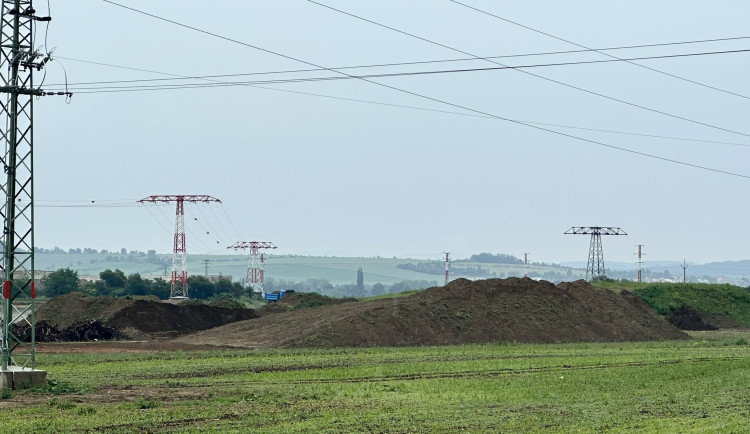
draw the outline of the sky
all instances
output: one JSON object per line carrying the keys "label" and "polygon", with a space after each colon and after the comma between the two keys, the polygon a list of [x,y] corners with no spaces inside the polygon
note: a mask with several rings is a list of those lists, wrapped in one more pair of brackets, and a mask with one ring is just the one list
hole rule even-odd
{"label": "sky", "polygon": [[[589,236],[563,235],[572,226],[620,226],[629,235],[603,238],[605,261],[635,261],[636,245],[641,244],[648,260],[682,260],[695,263],[750,258],[747,189],[750,185],[749,80],[750,38],[605,51],[620,58],[662,57],[636,61],[649,69],[614,59],[598,51],[569,51],[746,37],[750,3],[743,1],[636,0],[625,2],[528,0],[505,2],[482,0],[370,0],[366,1],[320,0],[323,5],[301,0],[256,1],[126,0],[50,0],[52,22],[37,28],[36,44],[54,50],[41,88],[62,91],[66,82],[74,97],[47,96],[35,102],[35,245],[45,247],[173,251],[175,204],[143,205],[136,201],[151,195],[211,195],[221,204],[185,204],[187,253],[223,253],[236,241],[270,241],[278,254],[439,258],[446,252],[459,259],[481,252],[528,255],[532,261],[559,262],[587,260]],[[47,2],[36,1],[37,15],[47,15]]]}

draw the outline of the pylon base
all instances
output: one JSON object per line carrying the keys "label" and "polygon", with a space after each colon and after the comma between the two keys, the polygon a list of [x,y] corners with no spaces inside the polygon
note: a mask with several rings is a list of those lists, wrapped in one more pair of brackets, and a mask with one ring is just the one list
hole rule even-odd
{"label": "pylon base", "polygon": [[9,368],[4,371],[0,371],[0,389],[18,389],[44,386],[46,383],[46,378],[47,372],[42,370],[18,368]]}

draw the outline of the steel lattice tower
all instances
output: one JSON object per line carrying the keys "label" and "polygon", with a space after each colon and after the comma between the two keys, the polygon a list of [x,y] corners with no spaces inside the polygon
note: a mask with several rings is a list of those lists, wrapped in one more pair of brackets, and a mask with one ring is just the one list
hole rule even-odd
{"label": "steel lattice tower", "polygon": [[246,279],[246,285],[251,287],[253,291],[265,295],[263,290],[264,268],[264,257],[260,250],[263,249],[274,249],[278,248],[272,242],[260,242],[255,241],[251,242],[238,242],[233,245],[228,247],[228,249],[241,250],[249,250],[250,256]]}
{"label": "steel lattice tower", "polygon": [[573,227],[564,233],[566,234],[591,235],[589,254],[586,275],[586,280],[591,280],[596,277],[601,277],[605,276],[605,272],[604,259],[601,236],[604,235],[628,235],[622,229],[615,227]]}
{"label": "steel lattice tower", "polygon": [[[36,17],[31,0],[2,0],[0,23],[0,90],[5,96],[0,102],[0,112],[5,119],[4,128],[0,133],[5,146],[2,164],[6,175],[1,187],[5,197],[0,209],[4,222],[4,226],[0,240],[3,250],[1,268],[3,274],[2,303],[2,325],[0,329],[0,348],[2,352],[2,372],[6,373],[35,368],[35,317],[33,205],[33,98],[45,95],[43,91],[33,86],[33,70],[39,71],[50,60],[50,56],[35,52],[33,46],[33,22],[38,21],[50,21],[50,17]],[[13,318],[22,318],[29,327],[23,333],[13,329]],[[13,379],[8,382],[3,376],[2,387],[14,387]]]}
{"label": "steel lattice tower", "polygon": [[644,254],[642,253],[642,249],[645,245],[637,245],[637,260],[638,258],[637,265],[637,282],[640,283],[642,282],[642,268],[643,262],[642,257]]}
{"label": "steel lattice tower", "polygon": [[214,202],[220,203],[220,200],[210,196],[204,195],[154,195],[140,200],[139,203],[165,203],[176,202],[176,213],[173,254],[171,278],[171,284],[170,299],[189,299],[188,286],[186,240],[185,234],[184,211],[184,202],[190,202],[194,203],[201,202],[207,203]]}

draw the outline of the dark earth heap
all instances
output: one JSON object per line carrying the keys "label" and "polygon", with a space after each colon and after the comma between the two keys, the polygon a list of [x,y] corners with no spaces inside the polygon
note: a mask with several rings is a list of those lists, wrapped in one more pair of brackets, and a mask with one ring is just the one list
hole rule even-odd
{"label": "dark earth heap", "polygon": [[[626,292],[620,294],[592,286],[584,281],[555,284],[524,278],[474,280],[458,279],[443,287],[435,287],[407,296],[326,305],[309,309],[293,309],[247,321],[238,322],[178,338],[179,342],[201,345],[218,345],[248,348],[411,346],[496,342],[553,343],[557,342],[634,341],[690,338],[658,315],[640,299]],[[281,309],[283,298],[275,309]]]}

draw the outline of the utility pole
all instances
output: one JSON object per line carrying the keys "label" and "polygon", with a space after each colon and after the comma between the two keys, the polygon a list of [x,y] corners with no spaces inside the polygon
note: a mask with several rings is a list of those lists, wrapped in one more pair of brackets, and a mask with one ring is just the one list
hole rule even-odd
{"label": "utility pole", "polygon": [[443,284],[447,285],[449,281],[449,274],[450,256],[450,252],[445,252],[445,283]]}
{"label": "utility pole", "polygon": [[209,265],[210,261],[209,259],[204,259],[204,276],[208,276]]}
{"label": "utility pole", "polygon": [[622,229],[615,227],[573,227],[563,234],[591,235],[590,245],[587,269],[586,280],[592,280],[596,277],[603,277],[606,275],[605,270],[602,244],[601,239],[601,235],[628,235]]}
{"label": "utility pole", "polygon": [[278,248],[271,242],[263,242],[253,241],[251,242],[238,242],[231,246],[227,247],[228,249],[241,250],[250,250],[250,256],[245,284],[250,287],[252,291],[258,293],[262,296],[266,296],[263,289],[264,271],[264,255],[259,251],[262,249],[274,249]]}
{"label": "utility pole", "polygon": [[524,277],[528,277],[528,266],[529,262],[528,261],[528,257],[530,253],[526,252],[525,254],[524,252],[524,267],[526,270],[525,274],[524,272]]}
{"label": "utility pole", "polygon": [[170,299],[174,300],[189,299],[188,292],[187,255],[185,237],[184,210],[184,202],[195,203],[199,202],[206,203],[216,202],[221,203],[219,199],[205,195],[153,195],[138,201],[140,203],[176,203],[176,212],[174,242],[171,283]]}
{"label": "utility pole", "polygon": [[688,266],[686,263],[685,259],[683,259],[683,264],[681,264],[681,265],[683,269],[683,283],[686,283],[686,270]]}
{"label": "utility pole", "polygon": [[637,282],[640,283],[642,282],[642,263],[643,265],[642,256],[643,256],[642,249],[645,245],[637,245]]}
{"label": "utility pole", "polygon": [[[2,299],[2,322],[0,328],[0,350],[2,354],[0,365],[0,388],[13,388],[26,385],[42,385],[47,372],[35,370],[35,318],[33,174],[33,102],[35,98],[51,94],[33,86],[33,70],[39,71],[52,59],[49,53],[43,54],[33,49],[34,21],[46,22],[51,21],[51,17],[38,17],[30,0],[2,0],[0,15],[0,92],[6,96],[0,103],[0,113],[4,119],[0,136],[5,145],[2,163],[6,176],[1,187],[5,197],[0,209],[4,224],[0,241],[3,251],[0,267],[3,276]],[[29,326],[23,334],[13,330],[14,318],[22,318]],[[70,97],[70,92],[58,93]]]}

